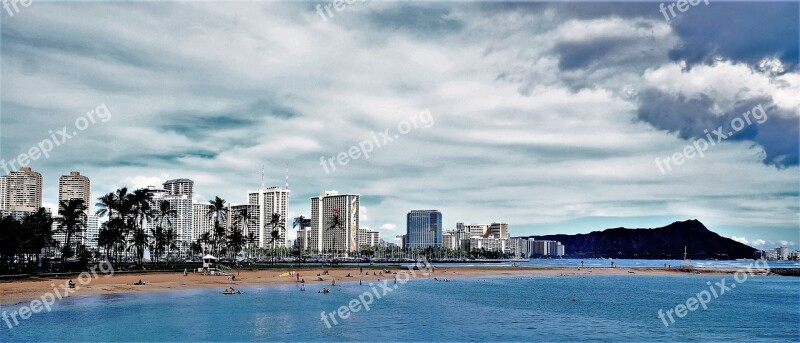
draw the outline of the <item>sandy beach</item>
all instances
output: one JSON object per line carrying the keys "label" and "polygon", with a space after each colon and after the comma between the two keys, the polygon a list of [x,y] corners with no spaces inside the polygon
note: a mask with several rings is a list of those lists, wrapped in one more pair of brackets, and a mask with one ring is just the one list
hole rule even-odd
{"label": "sandy beach", "polygon": [[[40,298],[44,293],[53,292],[54,286],[63,293],[61,287],[71,278],[76,284],[76,288],[71,290],[70,296],[163,291],[199,288],[221,288],[254,285],[269,285],[290,284],[298,282],[296,276],[288,277],[289,271],[296,271],[308,286],[319,285],[329,285],[333,282],[342,282],[375,281],[389,278],[394,280],[394,273],[409,270],[406,268],[388,267],[389,273],[381,275],[382,269],[365,268],[362,276],[358,267],[328,269],[328,275],[323,274],[325,270],[321,268],[297,269],[251,270],[232,271],[237,279],[231,281],[225,276],[211,276],[191,272],[185,277],[182,272],[168,273],[163,272],[153,273],[118,274],[108,277],[98,274],[96,278],[84,278],[85,284],[81,284],[77,277],[67,278],[33,279],[20,280],[0,283],[0,306],[17,304]],[[415,279],[426,278],[445,278],[507,276],[586,275],[676,275],[689,273],[678,269],[648,268],[561,268],[535,268],[491,266],[463,267],[437,266],[433,273],[417,270]],[[734,269],[696,269],[691,272],[718,274],[732,274]],[[146,285],[133,285],[140,280]]]}

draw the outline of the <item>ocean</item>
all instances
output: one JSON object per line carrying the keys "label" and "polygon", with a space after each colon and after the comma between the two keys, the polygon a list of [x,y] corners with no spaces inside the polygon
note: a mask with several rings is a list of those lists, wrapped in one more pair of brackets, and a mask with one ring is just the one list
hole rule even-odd
{"label": "ocean", "polygon": [[[443,341],[658,342],[732,341],[737,342],[800,342],[800,277],[753,276],[739,283],[730,275],[625,275],[599,276],[558,276],[458,278],[445,282],[424,278],[413,279],[405,283],[387,283],[388,291],[376,284],[340,283],[335,286],[309,284],[304,292],[295,285],[242,287],[242,295],[221,295],[222,288],[108,295],[76,296],[57,301],[52,311],[35,314],[11,329],[0,321],[0,341],[26,342],[43,341],[418,341],[439,342]],[[718,296],[705,302],[706,309],[686,310],[682,319],[673,311],[673,321],[659,319],[659,310],[668,311],[705,291],[712,287]],[[330,314],[354,302],[359,304],[357,312]],[[715,285],[723,279],[727,290],[722,295]],[[316,293],[323,287],[332,288],[329,294]],[[3,306],[2,311],[15,310],[18,306]],[[368,304],[365,292],[371,294],[372,301]],[[328,324],[321,318],[324,310]]]}

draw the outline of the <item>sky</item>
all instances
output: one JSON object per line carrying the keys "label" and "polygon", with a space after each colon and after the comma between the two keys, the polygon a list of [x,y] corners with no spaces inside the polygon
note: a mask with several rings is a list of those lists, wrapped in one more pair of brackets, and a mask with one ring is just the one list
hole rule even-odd
{"label": "sky", "polygon": [[508,222],[512,235],[584,233],[611,227],[660,227],[679,220],[698,219],[713,231],[755,247],[769,249],[782,244],[798,250],[800,239],[800,176],[798,162],[800,115],[800,70],[798,66],[798,2],[701,2],[688,8],[659,11],[659,2],[584,3],[416,2],[352,1],[348,3],[314,2],[51,2],[39,0],[0,12],[0,159],[26,164],[43,175],[45,206],[56,204],[58,177],[74,169],[91,178],[93,199],[121,187],[155,186],[175,177],[194,180],[196,201],[205,202],[217,195],[235,204],[246,203],[246,192],[262,186],[262,165],[265,185],[283,187],[288,166],[291,216],[310,215],[310,198],[325,190],[361,195],[361,226],[379,230],[386,241],[405,232],[405,215],[412,209],[439,209],[447,230],[459,223]]}

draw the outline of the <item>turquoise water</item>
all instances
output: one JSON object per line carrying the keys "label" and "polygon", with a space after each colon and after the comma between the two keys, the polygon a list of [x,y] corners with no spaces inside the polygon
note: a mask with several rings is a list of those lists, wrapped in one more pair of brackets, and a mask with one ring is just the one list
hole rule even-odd
{"label": "turquoise water", "polygon": [[[619,275],[615,276],[560,276],[472,278],[438,282],[426,279],[412,280],[397,287],[371,304],[370,310],[353,313],[328,329],[320,317],[321,311],[332,312],[371,288],[368,284],[340,283],[328,294],[316,293],[323,285],[309,285],[304,293],[294,285],[241,288],[246,294],[230,296],[219,294],[223,288],[134,294],[72,297],[58,301],[52,312],[35,314],[15,328],[0,327],[0,341],[547,341],[664,341],[703,341],[772,342],[800,341],[800,278],[763,276],[750,278],[738,285],[730,275],[724,278],[736,287],[708,303],[708,310],[697,309],[666,328],[658,316],[658,309],[667,310],[708,288],[706,282],[719,282],[723,276],[693,275],[667,276]],[[17,307],[5,307],[1,310],[13,310]]]}

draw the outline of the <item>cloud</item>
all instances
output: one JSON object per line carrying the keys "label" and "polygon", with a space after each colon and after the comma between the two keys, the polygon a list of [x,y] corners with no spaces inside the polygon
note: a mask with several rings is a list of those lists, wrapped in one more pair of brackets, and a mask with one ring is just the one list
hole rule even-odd
{"label": "cloud", "polygon": [[[233,203],[246,203],[246,192],[262,185],[262,164],[267,185],[283,185],[286,165],[290,168],[291,214],[310,216],[309,198],[328,188],[362,195],[364,222],[383,223],[382,232],[400,232],[408,210],[435,207],[443,212],[445,230],[460,222],[509,221],[513,235],[592,231],[598,217],[656,227],[678,219],[697,218],[725,236],[750,237],[755,229],[764,240],[793,240],[797,219],[797,96],[800,80],[796,63],[787,60],[795,43],[775,44],[776,38],[762,36],[798,26],[788,14],[733,22],[697,7],[667,24],[652,3],[400,3],[368,2],[351,6],[324,22],[310,3],[278,2],[73,3],[45,2],[27,9],[24,20],[3,21],[0,157],[8,161],[102,102],[114,113],[109,122],[93,126],[30,166],[44,175],[44,201],[55,203],[59,175],[74,169],[91,178],[93,198],[119,187],[158,186],[170,177],[194,179],[198,202],[219,196]],[[668,175],[660,175],[653,159],[671,155],[691,139],[759,103],[765,105],[770,119],[717,146],[703,158],[688,162]],[[320,156],[333,156],[423,110],[429,108],[436,122],[432,128],[413,131],[327,175],[319,163]],[[717,43],[739,38],[709,31],[685,29],[705,19],[733,32],[751,31],[729,47]],[[766,14],[796,5],[761,3],[734,6]]]}
{"label": "cloud", "polygon": [[[674,61],[685,60],[692,64],[713,63],[715,58],[722,56],[753,65],[765,57],[775,56],[792,68],[796,68],[799,55],[797,35],[799,30],[797,16],[799,6],[797,2],[782,2],[767,6],[754,2],[721,2],[706,6],[694,6],[690,11],[675,19],[673,25],[677,35],[681,37],[681,44],[669,53]],[[721,31],[719,27],[726,27]]]}
{"label": "cloud", "polygon": [[715,129],[722,127],[723,133],[736,132],[731,127],[735,118],[746,119],[745,113],[759,105],[768,114],[764,122],[753,121],[727,140],[732,141],[751,141],[763,148],[765,153],[762,159],[764,163],[781,167],[798,165],[798,147],[800,134],[797,123],[799,119],[797,110],[800,106],[800,101],[794,94],[800,93],[800,73],[792,73],[774,77],[745,65],[726,61],[721,61],[709,66],[700,66],[687,70],[682,65],[672,64],[645,71],[644,77],[648,86],[637,94],[638,104],[637,117],[659,129],[678,133],[679,137],[688,140],[707,137]]}
{"label": "cloud", "polygon": [[385,223],[380,226],[381,231],[382,230],[389,231],[396,231],[398,225],[390,223]]}
{"label": "cloud", "polygon": [[750,244],[746,238],[744,237],[740,237],[732,236],[731,239],[738,242],[745,244]]}

